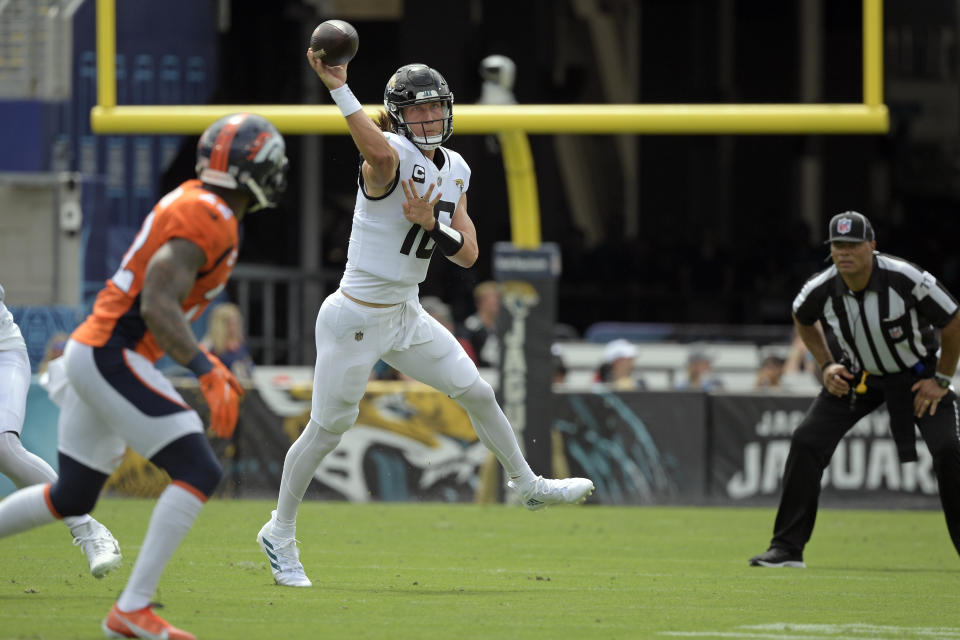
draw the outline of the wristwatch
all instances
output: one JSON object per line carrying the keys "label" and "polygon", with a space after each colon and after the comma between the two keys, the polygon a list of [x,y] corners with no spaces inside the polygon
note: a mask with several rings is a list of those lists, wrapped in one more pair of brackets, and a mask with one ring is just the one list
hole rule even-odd
{"label": "wristwatch", "polygon": [[947,389],[951,386],[952,378],[938,372],[935,375],[935,380],[940,387],[944,389]]}

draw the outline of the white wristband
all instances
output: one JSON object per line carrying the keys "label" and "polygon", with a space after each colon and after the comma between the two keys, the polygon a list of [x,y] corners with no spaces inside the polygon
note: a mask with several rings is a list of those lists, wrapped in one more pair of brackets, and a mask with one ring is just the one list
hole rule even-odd
{"label": "white wristband", "polygon": [[339,108],[345,118],[358,111],[362,110],[362,106],[356,98],[347,84],[345,84],[335,89],[330,90],[330,94],[336,104]]}

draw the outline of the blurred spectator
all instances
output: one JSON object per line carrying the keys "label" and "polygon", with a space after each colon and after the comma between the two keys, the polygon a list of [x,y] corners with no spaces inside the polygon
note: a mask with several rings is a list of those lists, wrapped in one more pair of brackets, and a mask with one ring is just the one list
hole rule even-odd
{"label": "blurred spectator", "polygon": [[771,354],[764,357],[757,371],[755,389],[761,391],[773,391],[780,390],[781,386],[781,379],[783,375],[785,359],[777,355]]}
{"label": "blurred spectator", "polygon": [[578,340],[580,339],[580,335],[576,328],[571,325],[560,322],[555,322],[554,324],[553,339],[558,342]]}
{"label": "blurred spectator", "polygon": [[676,388],[682,390],[715,391],[724,389],[722,381],[716,377],[712,369],[712,357],[705,351],[698,349],[694,349],[689,354],[686,367],[687,379],[679,384]]}
{"label": "blurred spectator", "polygon": [[[795,327],[792,340],[784,365],[784,375],[803,373],[809,374],[819,385],[821,381],[821,374],[814,358],[807,349]],[[819,329],[819,321],[815,324]]]}
{"label": "blurred spectator", "polygon": [[633,376],[633,372],[637,349],[633,344],[624,339],[616,339],[609,342],[604,348],[603,359],[597,371],[597,381],[609,386],[612,390],[621,391],[628,391],[642,389],[644,384]]}
{"label": "blurred spectator", "polygon": [[[455,335],[454,328],[454,323],[451,308],[437,296],[423,296],[420,300],[423,309],[442,324],[446,328]],[[479,365],[476,353],[473,345],[467,337],[457,336],[457,339],[467,354],[475,363]]]}
{"label": "blurred spectator", "polygon": [[500,291],[499,284],[494,281],[483,281],[474,288],[473,293],[476,312],[465,319],[463,329],[460,335],[472,344],[475,353],[478,366],[483,367],[498,367],[500,358],[500,348],[499,341],[496,331],[497,319],[500,308]]}
{"label": "blurred spectator", "polygon": [[[820,370],[815,360],[804,344],[797,331],[794,328],[792,341],[787,352],[780,385],[781,389],[793,392],[818,393],[822,386],[822,380]],[[818,328],[819,323],[815,323]]]}
{"label": "blurred spectator", "polygon": [[44,355],[41,361],[38,365],[37,373],[42,374],[46,372],[49,362],[62,356],[67,341],[69,337],[67,333],[59,332],[51,336],[46,345]]}
{"label": "blurred spectator", "polygon": [[372,368],[370,373],[369,380],[392,381],[407,380],[411,379],[395,369],[382,360],[378,360]]}
{"label": "blurred spectator", "polygon": [[200,342],[207,350],[218,358],[237,378],[244,385],[249,385],[252,381],[252,375],[254,364],[246,345],[242,315],[238,306],[232,303],[222,303],[211,309],[207,327],[207,333]]}
{"label": "blurred spectator", "polygon": [[553,344],[551,347],[551,363],[553,376],[552,381],[554,385],[562,385],[566,382],[566,378],[568,370],[562,356],[562,348],[557,344]]}

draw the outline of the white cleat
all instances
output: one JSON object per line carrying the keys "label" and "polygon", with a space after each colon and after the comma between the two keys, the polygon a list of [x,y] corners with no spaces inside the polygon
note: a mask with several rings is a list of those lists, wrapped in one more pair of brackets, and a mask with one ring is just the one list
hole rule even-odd
{"label": "white cleat", "polygon": [[524,505],[527,509],[535,511],[553,504],[576,504],[584,502],[587,497],[594,492],[594,483],[588,479],[582,478],[548,479],[538,476],[529,491],[524,491],[513,481],[508,481],[508,486],[519,492]]}
{"label": "white cleat", "polygon": [[272,535],[272,526],[276,512],[274,511],[270,519],[261,529],[257,537],[258,544],[266,555],[276,584],[281,586],[302,587],[311,587],[312,583],[306,575],[303,566],[299,560],[299,552],[297,546],[297,540],[293,538],[277,538]]}
{"label": "white cleat", "polygon": [[122,557],[118,543],[109,530],[96,520],[92,520],[76,528],[72,532],[74,536],[73,545],[79,546],[88,559],[90,572],[95,578],[101,578],[120,566],[122,561]]}

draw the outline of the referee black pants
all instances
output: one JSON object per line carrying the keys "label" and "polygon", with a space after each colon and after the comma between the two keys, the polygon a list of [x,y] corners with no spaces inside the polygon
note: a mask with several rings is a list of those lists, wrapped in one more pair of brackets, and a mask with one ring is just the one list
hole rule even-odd
{"label": "referee black pants", "polygon": [[[863,417],[885,402],[882,388],[869,387],[866,394],[858,395],[852,408],[848,397],[838,398],[822,390],[793,434],[783,477],[783,489],[775,523],[771,546],[800,554],[812,535],[818,507],[822,475],[842,437]],[[957,397],[952,390],[940,401],[935,416],[926,415],[917,421],[917,426],[931,454],[939,488],[939,494],[949,533],[956,550],[960,554],[960,432],[958,426]]]}

